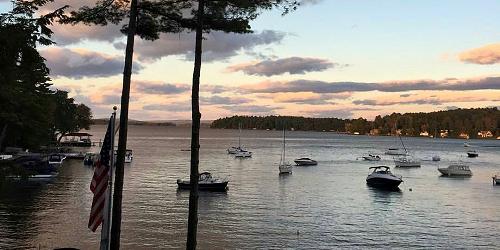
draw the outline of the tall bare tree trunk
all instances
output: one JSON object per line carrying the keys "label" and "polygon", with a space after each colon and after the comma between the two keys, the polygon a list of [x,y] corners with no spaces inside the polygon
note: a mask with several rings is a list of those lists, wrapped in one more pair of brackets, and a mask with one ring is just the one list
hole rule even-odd
{"label": "tall bare tree trunk", "polygon": [[6,136],[6,132],[7,130],[8,124],[5,124],[3,127],[2,132],[0,134],[0,152],[2,152],[3,148],[3,142]]}
{"label": "tall bare tree trunk", "polygon": [[129,103],[131,79],[133,58],[134,38],[136,30],[137,16],[137,0],[131,0],[131,5],[130,18],[128,28],[127,42],[125,56],[125,60],[121,100],[120,121],[120,125],[117,158],[115,170],[115,177],[112,212],[112,222],[110,242],[110,249],[120,249],[121,222],[122,208],[123,181],[124,177],[124,164],[128,130],[127,126],[128,120]]}
{"label": "tall bare tree trunk", "polygon": [[199,139],[201,114],[199,110],[199,91],[201,68],[202,47],[203,23],[205,0],[198,0],[198,6],[196,35],[195,56],[192,91],[192,128],[190,174],[190,182],[191,186],[189,200],[188,231],[186,249],[191,250],[196,249],[197,241],[198,209],[198,198],[199,196],[198,191],[199,169],[198,170],[199,162]]}

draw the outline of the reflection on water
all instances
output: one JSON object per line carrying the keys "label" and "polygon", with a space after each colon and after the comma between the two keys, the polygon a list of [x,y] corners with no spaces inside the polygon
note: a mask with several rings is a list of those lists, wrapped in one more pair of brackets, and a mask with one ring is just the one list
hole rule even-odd
{"label": "reflection on water", "polygon": [[[308,157],[318,160],[318,166],[294,167],[292,175],[279,175],[278,166],[282,144],[280,131],[242,131],[242,144],[254,153],[251,159],[237,159],[226,153],[227,147],[237,144],[237,131],[203,129],[201,135],[200,171],[209,171],[220,177],[228,176],[230,180],[227,193],[200,192],[198,245],[200,249],[220,249],[321,248],[325,249],[340,248],[457,248],[499,248],[498,233],[500,222],[500,186],[491,186],[491,174],[498,171],[500,157],[497,147],[479,147],[483,144],[500,144],[498,141],[470,141],[480,153],[480,157],[472,159],[463,158],[470,166],[475,175],[467,179],[439,177],[437,169],[461,158],[465,153],[462,140],[433,140],[425,138],[407,138],[404,143],[419,157],[440,154],[442,162],[423,162],[421,169],[392,169],[394,173],[404,178],[399,191],[391,192],[366,187],[366,176],[370,173],[368,167],[378,164],[393,165],[392,158],[382,154],[386,148],[394,146],[396,139],[389,137],[346,136],[329,133],[289,132],[287,142],[287,161],[297,157]],[[123,209],[122,245],[124,249],[182,249],[185,245],[189,192],[177,190],[176,180],[189,175],[189,153],[181,150],[189,147],[189,128],[180,128],[130,126],[128,146],[134,150],[134,163],[126,166]],[[53,182],[31,187],[7,184],[0,191],[0,248],[36,248],[75,247],[83,249],[97,249],[100,232],[93,233],[86,229],[92,195],[88,188],[93,172],[79,161],[69,160],[63,164],[59,175]],[[369,151],[383,156],[376,164],[355,159]],[[95,138],[101,138],[105,131],[104,125],[92,129]]]}

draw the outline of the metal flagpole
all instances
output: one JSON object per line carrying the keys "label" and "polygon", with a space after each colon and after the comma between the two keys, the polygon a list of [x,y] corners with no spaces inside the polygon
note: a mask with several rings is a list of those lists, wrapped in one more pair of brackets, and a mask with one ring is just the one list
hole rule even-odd
{"label": "metal flagpole", "polygon": [[110,138],[111,143],[110,148],[109,176],[108,186],[107,191],[105,203],[105,207],[101,232],[101,239],[100,250],[108,250],[110,245],[110,234],[111,220],[112,196],[113,178],[114,156],[114,142],[116,113],[117,107],[114,105],[110,123],[111,129],[110,128],[111,133]]}

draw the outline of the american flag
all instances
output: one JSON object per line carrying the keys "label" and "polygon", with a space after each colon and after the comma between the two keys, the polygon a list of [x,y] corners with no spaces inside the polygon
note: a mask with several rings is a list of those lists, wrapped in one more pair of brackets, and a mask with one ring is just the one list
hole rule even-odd
{"label": "american flag", "polygon": [[105,208],[105,202],[107,198],[106,196],[108,187],[109,174],[110,162],[111,138],[111,123],[113,119],[110,119],[107,130],[101,150],[99,159],[95,165],[93,177],[91,182],[90,189],[94,195],[93,199],[92,204],[88,226],[93,232],[97,229],[102,222]]}

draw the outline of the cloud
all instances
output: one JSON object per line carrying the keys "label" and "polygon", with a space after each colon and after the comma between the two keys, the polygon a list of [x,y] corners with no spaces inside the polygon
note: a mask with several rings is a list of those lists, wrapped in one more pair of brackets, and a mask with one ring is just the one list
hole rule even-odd
{"label": "cloud", "polygon": [[304,0],[300,1],[300,4],[303,5],[310,5],[317,4],[323,1],[324,0]]}
{"label": "cloud", "polygon": [[[75,79],[80,79],[86,77],[105,77],[122,74],[123,70],[124,59],[120,56],[115,56],[97,52],[90,51],[85,49],[71,49],[65,48],[53,47],[40,51],[41,55],[47,60],[47,64],[50,70],[50,75],[58,77],[62,76]],[[134,73],[142,69],[142,65],[138,63],[134,63]]]}
{"label": "cloud", "polygon": [[147,105],[143,106],[143,110],[155,111],[172,112],[186,112],[191,111],[191,105],[188,103],[171,103],[169,104],[155,104]]}
{"label": "cloud", "polygon": [[479,64],[493,64],[500,63],[500,43],[495,43],[497,44],[492,44],[462,52],[458,56],[460,61],[468,63]]}
{"label": "cloud", "polygon": [[[205,39],[203,42],[203,61],[206,62],[218,60],[224,60],[236,55],[241,52],[252,51],[256,46],[267,45],[281,42],[287,34],[281,32],[269,30],[263,30],[265,31],[248,34],[243,34],[227,33],[219,31],[214,31],[205,35]],[[182,56],[187,60],[194,60],[195,34],[191,33],[172,34],[162,34],[159,40],[153,41],[140,40],[136,41],[135,51],[140,60],[153,61],[163,57],[175,55]],[[123,49],[124,43],[115,43],[114,46],[119,49]]]}
{"label": "cloud", "polygon": [[332,96],[328,94],[324,94],[302,93],[287,93],[285,94],[273,94],[273,101],[277,103],[290,103],[299,104],[318,105],[333,104],[335,103],[329,100],[332,99]]}
{"label": "cloud", "polygon": [[241,64],[230,66],[227,69],[228,72],[233,72],[242,71],[249,75],[254,75],[267,76],[280,75],[285,73],[294,74],[304,74],[308,72],[318,72],[326,70],[335,67],[340,67],[348,65],[341,65],[337,63],[333,63],[325,59],[313,58],[294,57],[285,58],[274,60],[266,60],[258,62],[252,63]]}
{"label": "cloud", "polygon": [[217,94],[227,92],[231,90],[231,88],[225,86],[219,85],[201,85],[200,88],[200,92],[206,92],[214,94]]}
{"label": "cloud", "polygon": [[360,92],[376,91],[387,92],[399,92],[417,90],[452,90],[456,91],[488,89],[500,90],[500,77],[486,77],[486,78],[466,80],[449,80],[435,81],[431,80],[413,81],[402,82],[398,81],[383,83],[349,82],[331,82],[307,80],[297,80],[286,82],[270,82],[268,81],[252,85],[247,85],[240,87],[240,92],[253,93],[278,93],[301,92],[324,93]]}
{"label": "cloud", "polygon": [[352,102],[353,104],[358,105],[377,106],[381,106],[402,105],[406,105],[410,104],[425,105],[425,104],[432,105],[440,105],[444,102],[443,101],[438,99],[421,99],[405,101],[381,101],[375,100],[368,99],[364,100],[356,100]]}
{"label": "cloud", "polygon": [[191,89],[190,85],[184,84],[177,84],[161,83],[157,83],[145,81],[137,81],[139,82],[135,82],[134,87],[137,92],[139,92],[149,94],[158,94],[163,95],[174,94],[178,94],[186,92],[191,90]]}
{"label": "cloud", "polygon": [[251,99],[245,98],[231,97],[227,97],[215,95],[214,95],[210,97],[200,97],[200,102],[201,100],[202,104],[209,105],[232,105],[248,103],[252,101]]}
{"label": "cloud", "polygon": [[267,114],[276,112],[274,111],[283,108],[277,107],[272,107],[265,105],[259,106],[261,105],[229,105],[225,106],[220,107],[231,112],[244,113],[267,113]]}
{"label": "cloud", "polygon": [[54,31],[53,40],[59,45],[64,45],[75,44],[84,41],[92,41],[113,42],[117,40],[125,37],[125,35],[120,32],[122,25],[107,24],[106,26],[94,25],[91,26],[82,24],[72,25],[68,25],[56,24],[50,28]]}

